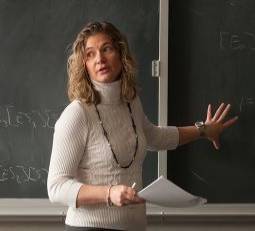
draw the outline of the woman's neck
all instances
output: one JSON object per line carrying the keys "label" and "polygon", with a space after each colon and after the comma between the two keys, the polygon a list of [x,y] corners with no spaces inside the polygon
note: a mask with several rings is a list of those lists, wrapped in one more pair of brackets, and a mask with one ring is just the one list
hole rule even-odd
{"label": "woman's neck", "polygon": [[121,80],[119,80],[109,83],[104,83],[98,82],[94,80],[91,80],[93,85],[94,85],[95,90],[99,93],[101,102],[99,103],[104,104],[117,104],[121,103]]}

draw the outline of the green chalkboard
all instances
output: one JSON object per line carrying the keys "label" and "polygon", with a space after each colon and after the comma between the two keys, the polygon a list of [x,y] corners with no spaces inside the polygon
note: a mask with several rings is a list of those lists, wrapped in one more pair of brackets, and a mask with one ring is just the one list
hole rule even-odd
{"label": "green chalkboard", "polygon": [[[127,37],[138,64],[138,81],[142,87],[141,96],[146,114],[153,122],[157,122],[157,115],[158,93],[157,80],[151,79],[151,60],[158,58],[158,27],[159,22],[158,7],[159,1],[147,0],[130,1],[126,0],[21,0],[0,0],[0,111],[0,198],[47,198],[46,184],[51,150],[54,125],[60,114],[69,102],[66,93],[67,76],[66,71],[66,63],[69,49],[77,34],[88,21],[103,20],[109,21],[116,25]],[[144,184],[149,183],[157,177],[157,154],[148,156],[144,165]]]}
{"label": "green chalkboard", "polygon": [[170,153],[168,161],[168,177],[176,183],[192,193],[206,197],[209,203],[255,203],[255,132],[254,128],[255,114],[255,0],[230,0],[226,1],[218,0],[173,0],[170,9],[170,26],[169,31],[170,35],[169,66],[169,123],[181,126],[193,124],[196,120],[205,120],[207,106],[210,102],[216,108],[223,101],[232,104],[232,112],[230,116],[239,115],[238,123],[226,131],[221,138],[222,147],[219,151],[215,150],[210,142],[204,140],[181,147],[175,151]]}

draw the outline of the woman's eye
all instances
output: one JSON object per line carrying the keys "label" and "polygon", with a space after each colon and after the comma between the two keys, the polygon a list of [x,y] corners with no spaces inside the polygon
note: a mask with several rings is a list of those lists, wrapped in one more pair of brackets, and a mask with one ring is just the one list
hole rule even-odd
{"label": "woman's eye", "polygon": [[93,52],[90,52],[86,53],[86,55],[87,58],[91,58],[95,55],[94,54]]}
{"label": "woman's eye", "polygon": [[111,46],[106,46],[104,49],[105,52],[109,52],[113,50],[113,47]]}

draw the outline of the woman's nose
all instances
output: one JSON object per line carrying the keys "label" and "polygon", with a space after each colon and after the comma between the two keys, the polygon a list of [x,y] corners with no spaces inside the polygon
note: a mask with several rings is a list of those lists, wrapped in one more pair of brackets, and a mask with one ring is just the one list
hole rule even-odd
{"label": "woman's nose", "polygon": [[96,63],[101,63],[105,61],[105,57],[102,51],[98,51],[96,55]]}

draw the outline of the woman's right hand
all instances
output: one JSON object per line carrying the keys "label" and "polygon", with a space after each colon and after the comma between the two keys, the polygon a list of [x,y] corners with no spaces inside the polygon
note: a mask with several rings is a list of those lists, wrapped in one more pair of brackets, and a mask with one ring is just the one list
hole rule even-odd
{"label": "woman's right hand", "polygon": [[115,185],[110,188],[109,196],[111,201],[115,206],[119,206],[119,207],[130,204],[143,203],[145,202],[145,200],[137,196],[136,190],[131,187],[129,187],[125,185]]}

